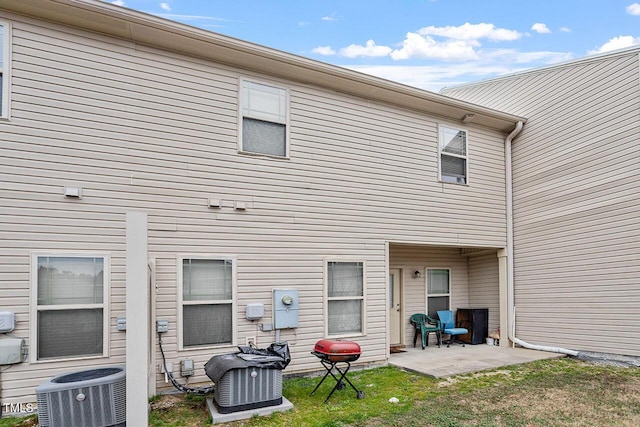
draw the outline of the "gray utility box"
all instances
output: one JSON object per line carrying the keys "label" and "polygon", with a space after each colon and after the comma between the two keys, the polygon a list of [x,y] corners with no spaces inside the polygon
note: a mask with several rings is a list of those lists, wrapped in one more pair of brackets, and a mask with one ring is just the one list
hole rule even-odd
{"label": "gray utility box", "polygon": [[273,324],[274,329],[280,329],[297,328],[299,323],[299,294],[297,289],[273,289]]}

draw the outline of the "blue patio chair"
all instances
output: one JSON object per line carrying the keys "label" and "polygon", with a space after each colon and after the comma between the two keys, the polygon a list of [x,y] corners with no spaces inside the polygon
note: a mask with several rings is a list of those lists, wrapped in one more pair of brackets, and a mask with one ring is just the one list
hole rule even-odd
{"label": "blue patio chair", "polygon": [[[449,310],[436,311],[441,324],[442,334],[446,334],[450,336],[446,346],[449,347],[451,343],[456,341],[455,337],[459,335],[467,334],[468,332],[467,328],[455,327],[453,311]],[[465,344],[459,341],[458,341],[464,348]]]}
{"label": "blue patio chair", "polygon": [[421,313],[415,313],[410,318],[410,322],[414,329],[414,335],[413,344],[415,348],[417,339],[420,334],[422,341],[422,349],[424,350],[427,345],[428,347],[428,341],[429,333],[434,332],[436,335],[438,348],[442,343],[440,321],[432,318],[425,314]]}

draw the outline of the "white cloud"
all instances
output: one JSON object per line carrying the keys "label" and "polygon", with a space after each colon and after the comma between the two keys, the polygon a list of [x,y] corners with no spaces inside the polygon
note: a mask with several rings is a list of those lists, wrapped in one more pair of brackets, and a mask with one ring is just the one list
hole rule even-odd
{"label": "white cloud", "polygon": [[588,54],[595,54],[624,48],[640,44],[640,37],[626,36],[619,36],[611,39],[607,42],[598,48],[594,50],[589,51]]}
{"label": "white cloud", "polygon": [[326,21],[334,22],[338,20],[336,17],[332,16],[325,16],[321,18],[321,20]]}
{"label": "white cloud", "polygon": [[160,4],[160,7],[164,10],[168,12],[172,11],[171,10],[171,8],[169,4],[165,2],[164,2]]}
{"label": "white cloud", "polygon": [[111,2],[113,4],[119,6],[123,6],[123,7],[125,6],[125,2],[122,0],[115,0]]}
{"label": "white cloud", "polygon": [[567,33],[572,31],[571,30],[571,29],[567,27],[560,27],[560,31],[563,32]]}
{"label": "white cloud", "polygon": [[640,14],[640,3],[634,3],[626,7],[626,12],[631,15],[634,15],[639,16]]}
{"label": "white cloud", "polygon": [[298,22],[298,26],[303,27],[307,26],[311,24],[310,22],[303,21],[299,21],[301,22]]}
{"label": "white cloud", "polygon": [[418,32],[409,32],[402,43],[402,47],[391,52],[390,57],[395,60],[403,60],[415,58],[428,59],[436,59],[448,61],[459,61],[474,60],[478,58],[477,48],[481,47],[481,40],[486,39],[492,41],[513,41],[521,38],[522,34],[517,31],[499,28],[492,24],[481,23],[475,24],[466,23],[459,26],[448,26],[440,27],[430,26],[421,28]]}
{"label": "white cloud", "polygon": [[313,51],[311,52],[316,53],[325,56],[329,56],[337,54],[336,53],[335,49],[334,51],[330,46],[319,46],[311,50]]}
{"label": "white cloud", "polygon": [[477,40],[485,38],[494,41],[511,41],[519,39],[522,35],[518,31],[505,29],[497,28],[492,24],[483,23],[477,24],[466,23],[458,27],[453,26],[439,27],[430,26],[422,28],[417,32],[421,35],[428,35],[439,36],[459,40]]}
{"label": "white cloud", "polygon": [[395,60],[402,60],[414,58],[431,59],[437,59],[449,61],[458,60],[470,60],[477,59],[477,54],[469,42],[461,40],[448,40],[443,42],[439,42],[428,36],[424,37],[419,34],[413,33],[408,33],[404,41],[401,49],[393,50],[390,54],[391,58]]}
{"label": "white cloud", "polygon": [[551,30],[543,23],[534,23],[531,28],[531,30],[541,34],[547,34],[551,33]]}
{"label": "white cloud", "polygon": [[389,47],[376,45],[374,40],[369,40],[366,42],[366,46],[357,45],[353,44],[347,47],[340,49],[340,55],[351,58],[362,57],[381,57],[388,56],[393,50]]}

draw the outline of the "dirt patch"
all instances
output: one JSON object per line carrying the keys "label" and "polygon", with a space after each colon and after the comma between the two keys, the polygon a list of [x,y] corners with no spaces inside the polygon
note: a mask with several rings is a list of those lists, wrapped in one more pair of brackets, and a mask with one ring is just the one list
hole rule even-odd
{"label": "dirt patch", "polygon": [[150,404],[151,410],[160,410],[158,411],[168,410],[184,405],[184,399],[182,395],[162,395],[153,400]]}
{"label": "dirt patch", "polygon": [[16,427],[37,427],[38,425],[38,419],[35,417],[31,418],[28,418],[16,425]]}
{"label": "dirt patch", "polygon": [[475,379],[483,377],[506,376],[511,376],[512,372],[507,370],[498,370],[494,371],[480,372],[470,375],[460,376],[448,378],[437,383],[437,387],[447,387],[458,383],[467,380]]}

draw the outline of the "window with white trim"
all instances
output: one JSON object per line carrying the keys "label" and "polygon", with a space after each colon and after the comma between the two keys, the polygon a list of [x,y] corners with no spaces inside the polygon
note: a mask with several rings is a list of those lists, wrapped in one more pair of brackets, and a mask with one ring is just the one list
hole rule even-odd
{"label": "window with white trim", "polygon": [[9,70],[10,46],[10,27],[8,23],[0,21],[0,118],[8,118],[9,94],[9,75],[8,68]]}
{"label": "window with white trim", "polygon": [[240,111],[241,120],[240,133],[240,151],[251,153],[282,157],[288,157],[288,93],[287,89],[260,83],[245,80],[241,80]]}
{"label": "window with white trim", "polygon": [[235,263],[232,259],[190,258],[180,258],[180,265],[181,272],[180,279],[181,323],[181,347],[185,348],[218,345],[229,345],[233,344],[234,312],[234,273]]}
{"label": "window with white trim", "polygon": [[427,269],[427,312],[430,317],[437,319],[437,311],[450,309],[450,269]]}
{"label": "window with white trim", "polygon": [[35,300],[35,317],[34,344],[37,360],[59,359],[107,355],[108,313],[107,309],[109,258],[105,255],[35,255],[32,281],[34,288],[32,294]]}
{"label": "window with white trim", "polygon": [[327,322],[327,333],[331,336],[351,335],[364,333],[364,305],[365,289],[364,284],[364,262],[346,262],[328,261],[326,267]]}
{"label": "window with white trim", "polygon": [[440,162],[439,166],[440,174],[440,180],[444,182],[463,184],[468,184],[468,166],[467,143],[467,131],[440,125],[439,128],[439,150]]}

